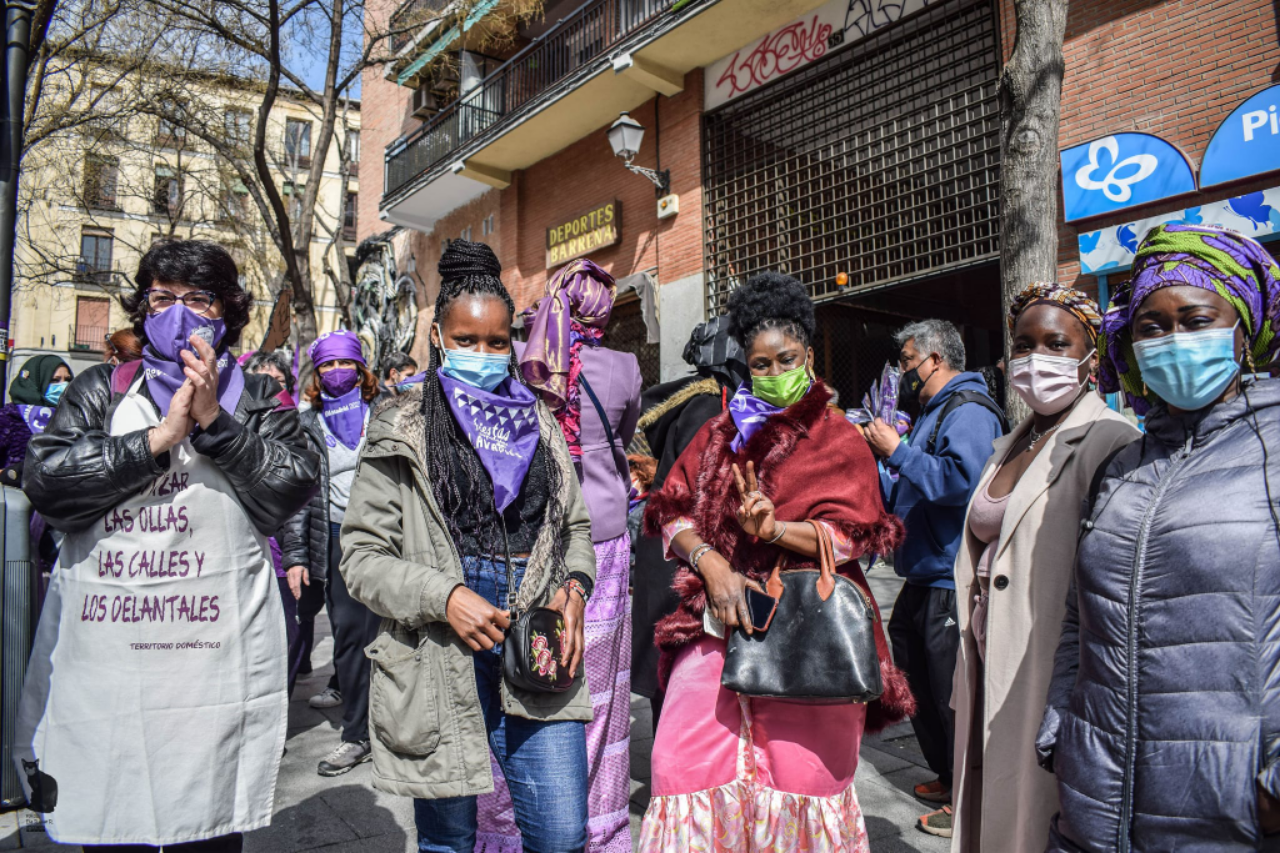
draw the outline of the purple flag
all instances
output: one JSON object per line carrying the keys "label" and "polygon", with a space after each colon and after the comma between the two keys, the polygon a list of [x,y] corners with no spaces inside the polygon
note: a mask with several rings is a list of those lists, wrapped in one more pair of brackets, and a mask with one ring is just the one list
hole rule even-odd
{"label": "purple flag", "polygon": [[31,433],[37,435],[43,432],[46,428],[54,412],[53,408],[45,406],[19,405],[18,409]]}
{"label": "purple flag", "polygon": [[455,418],[467,436],[492,481],[496,506],[499,512],[504,511],[516,498],[529,468],[539,440],[539,428],[535,396],[529,388],[509,377],[490,392],[453,379],[440,372],[439,381]]}
{"label": "purple flag", "polygon": [[756,397],[751,393],[749,383],[743,383],[729,403],[729,411],[739,434],[731,441],[731,450],[736,454],[772,415],[782,411],[784,407],[775,406]]}

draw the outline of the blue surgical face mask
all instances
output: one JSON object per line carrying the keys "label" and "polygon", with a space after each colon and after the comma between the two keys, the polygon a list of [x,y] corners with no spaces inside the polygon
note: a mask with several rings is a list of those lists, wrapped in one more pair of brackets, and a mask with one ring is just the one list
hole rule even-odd
{"label": "blue surgical face mask", "polygon": [[1240,370],[1235,354],[1235,330],[1239,323],[1230,328],[1215,328],[1172,334],[1148,340],[1134,342],[1133,349],[1144,381],[1150,390],[1170,405],[1185,411],[1194,411],[1204,408],[1219,398]]}
{"label": "blue surgical face mask", "polygon": [[57,406],[61,397],[69,383],[67,382],[52,382],[47,387],[44,396],[46,401],[53,406]]}
{"label": "blue surgical face mask", "polygon": [[[451,350],[442,347],[443,361],[439,369],[444,374],[456,380],[487,391],[491,391],[509,376],[510,353],[486,353],[463,350]],[[437,333],[443,342],[442,333],[437,325]]]}

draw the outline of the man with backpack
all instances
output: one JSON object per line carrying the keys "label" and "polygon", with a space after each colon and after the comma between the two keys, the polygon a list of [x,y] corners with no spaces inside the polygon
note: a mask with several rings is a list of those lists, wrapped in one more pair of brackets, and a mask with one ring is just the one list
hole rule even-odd
{"label": "man with backpack", "polygon": [[[906,672],[919,709],[912,722],[923,755],[938,779],[915,786],[916,797],[945,806],[951,802],[954,718],[950,703],[959,639],[953,566],[963,533],[966,510],[995,439],[1007,431],[1006,418],[989,395],[984,378],[978,372],[965,372],[965,348],[957,328],[947,321],[931,319],[907,325],[895,335],[901,371],[900,401],[907,404],[918,401],[920,411],[909,443],[901,441],[895,428],[877,419],[866,427],[866,437],[874,452],[899,474],[895,482],[882,476],[887,509],[902,518],[908,535],[894,555],[894,569],[905,581],[890,618],[889,633],[895,663]],[[949,809],[936,816],[949,823]]]}

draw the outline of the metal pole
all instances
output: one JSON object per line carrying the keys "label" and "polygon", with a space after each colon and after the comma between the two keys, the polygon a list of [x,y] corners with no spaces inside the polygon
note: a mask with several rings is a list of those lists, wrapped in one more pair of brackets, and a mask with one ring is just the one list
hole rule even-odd
{"label": "metal pole", "polygon": [[33,0],[5,0],[5,98],[0,117],[4,125],[4,132],[0,137],[0,389],[7,387],[12,289],[13,284],[19,168],[22,150],[25,91],[28,70],[32,15],[34,8]]}

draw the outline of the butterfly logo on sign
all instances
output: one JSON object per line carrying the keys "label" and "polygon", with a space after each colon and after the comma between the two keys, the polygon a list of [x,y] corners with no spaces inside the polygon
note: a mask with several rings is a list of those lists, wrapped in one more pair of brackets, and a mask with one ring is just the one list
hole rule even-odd
{"label": "butterfly logo on sign", "polygon": [[[1127,202],[1132,198],[1134,185],[1150,177],[1160,165],[1158,159],[1153,155],[1141,153],[1119,160],[1119,144],[1114,135],[1093,141],[1089,147],[1089,161],[1076,172],[1075,181],[1084,190],[1101,190],[1109,200],[1119,203]],[[1111,168],[1100,181],[1092,176],[1103,167],[1098,161],[1098,154],[1105,150],[1110,156]]]}
{"label": "butterfly logo on sign", "polygon": [[1129,132],[1113,134],[1063,150],[1060,154],[1065,218],[1068,222],[1105,214],[1194,191],[1194,177],[1184,155],[1169,143],[1150,134]]}

